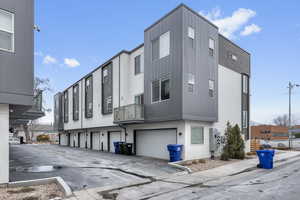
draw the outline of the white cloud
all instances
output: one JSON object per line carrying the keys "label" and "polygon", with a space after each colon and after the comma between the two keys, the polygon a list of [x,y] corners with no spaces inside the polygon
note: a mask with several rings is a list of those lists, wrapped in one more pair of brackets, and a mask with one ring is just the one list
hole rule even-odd
{"label": "white cloud", "polygon": [[208,20],[212,21],[215,25],[219,27],[219,29],[220,33],[227,37],[231,39],[235,37],[235,33],[243,28],[249,21],[252,18],[256,15],[256,12],[250,9],[240,8],[234,11],[231,16],[221,18],[221,11],[218,7],[213,9],[211,9],[213,10],[207,13],[202,11],[199,13],[208,19]]}
{"label": "white cloud", "polygon": [[66,65],[73,68],[74,67],[76,67],[80,65],[80,63],[74,58],[65,58],[64,61],[65,65]]}
{"label": "white cloud", "polygon": [[257,33],[261,31],[261,29],[258,25],[254,24],[252,24],[247,26],[246,26],[242,32],[240,33],[242,36],[246,36],[250,35],[254,33]]}
{"label": "white cloud", "polygon": [[52,64],[57,63],[57,59],[49,55],[48,55],[44,57],[43,62],[45,64]]}

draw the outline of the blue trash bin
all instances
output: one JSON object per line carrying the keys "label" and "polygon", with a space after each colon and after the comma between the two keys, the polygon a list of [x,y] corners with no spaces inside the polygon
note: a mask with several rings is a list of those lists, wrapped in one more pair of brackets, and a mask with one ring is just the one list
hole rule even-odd
{"label": "blue trash bin", "polygon": [[125,143],[123,142],[113,142],[115,150],[115,154],[120,154],[121,153],[120,144]]}
{"label": "blue trash bin", "polygon": [[256,152],[259,158],[259,167],[266,169],[272,169],[273,167],[273,159],[275,152],[274,150],[257,150]]}
{"label": "blue trash bin", "polygon": [[170,162],[174,162],[182,160],[181,156],[183,147],[183,145],[179,144],[171,144],[167,145],[167,146],[170,156]]}

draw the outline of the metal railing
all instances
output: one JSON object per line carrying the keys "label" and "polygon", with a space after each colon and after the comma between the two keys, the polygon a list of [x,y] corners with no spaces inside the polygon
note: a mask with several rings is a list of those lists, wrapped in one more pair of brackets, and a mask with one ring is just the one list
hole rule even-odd
{"label": "metal railing", "polygon": [[131,105],[122,106],[114,109],[114,123],[136,123],[144,121],[144,105],[140,104],[129,104]]}

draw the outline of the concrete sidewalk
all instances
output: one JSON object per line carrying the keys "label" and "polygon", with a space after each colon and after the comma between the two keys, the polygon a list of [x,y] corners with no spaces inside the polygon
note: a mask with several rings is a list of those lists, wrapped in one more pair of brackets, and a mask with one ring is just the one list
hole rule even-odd
{"label": "concrete sidewalk", "polygon": [[[74,192],[74,196],[68,199],[73,200],[84,200],[109,199],[141,199],[154,197],[162,194],[178,190],[184,188],[214,180],[224,177],[245,172],[248,171],[255,170],[258,162],[257,158],[253,159],[243,160],[242,161],[236,162],[215,168],[190,174],[180,174],[172,175],[169,177],[154,179],[145,180],[124,185],[115,185],[104,187],[95,188],[78,191]],[[292,151],[288,151],[282,152],[278,154],[275,154],[274,161],[275,161],[274,166],[275,168],[280,165],[285,164],[292,160],[300,159],[300,152]]]}

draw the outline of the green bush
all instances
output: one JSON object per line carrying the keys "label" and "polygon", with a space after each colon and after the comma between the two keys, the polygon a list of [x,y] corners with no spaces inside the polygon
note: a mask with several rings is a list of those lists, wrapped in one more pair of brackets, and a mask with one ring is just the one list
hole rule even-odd
{"label": "green bush", "polygon": [[240,126],[236,125],[233,127],[231,126],[229,122],[227,123],[227,127],[225,131],[226,143],[223,149],[223,151],[221,155],[221,159],[223,160],[236,159],[244,159],[245,157],[245,150],[244,152],[245,146],[244,141],[241,136],[241,132],[239,127]]}
{"label": "green bush", "polygon": [[40,142],[49,142],[50,141],[50,137],[48,135],[42,134],[43,135],[38,135],[37,137],[37,141]]}

